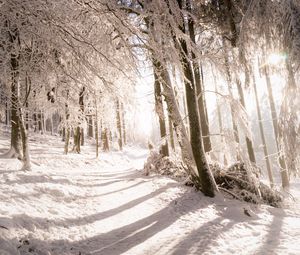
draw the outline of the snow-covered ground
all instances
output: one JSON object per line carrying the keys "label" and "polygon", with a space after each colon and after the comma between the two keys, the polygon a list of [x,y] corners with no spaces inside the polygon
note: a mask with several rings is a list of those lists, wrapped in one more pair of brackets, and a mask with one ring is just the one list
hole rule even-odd
{"label": "snow-covered ground", "polygon": [[[63,144],[58,137],[35,137],[30,141],[32,156],[33,168],[32,172],[21,172],[19,161],[10,159],[0,159],[0,254],[73,255],[101,254],[105,255],[124,254],[132,255],[175,254],[181,255],[190,254],[300,254],[300,187],[299,183],[293,184],[291,191],[296,201],[289,200],[284,210],[267,206],[256,206],[224,198],[220,195],[213,199],[205,197],[194,190],[166,177],[156,176],[144,176],[141,169],[149,151],[134,147],[127,147],[121,152],[102,153],[96,161],[92,147],[85,146],[81,155],[73,154],[63,155]],[[0,153],[9,147],[9,138],[1,134],[0,139]],[[250,217],[244,213],[244,209],[250,212]]]}

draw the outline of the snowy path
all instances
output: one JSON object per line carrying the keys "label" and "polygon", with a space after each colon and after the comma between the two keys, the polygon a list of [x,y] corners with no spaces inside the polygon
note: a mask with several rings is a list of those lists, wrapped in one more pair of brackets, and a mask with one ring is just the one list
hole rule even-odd
{"label": "snowy path", "polygon": [[[81,155],[69,154],[68,156],[62,155],[62,143],[46,138],[41,138],[43,142],[31,141],[34,169],[30,172],[20,172],[18,161],[0,159],[0,254],[73,255],[101,254],[106,255],[122,254],[135,255],[170,254],[174,255],[197,254],[300,254],[300,212],[295,205],[292,209],[278,209],[265,206],[255,206],[221,198],[210,199],[168,178],[158,176],[146,177],[140,171],[148,151],[134,148],[126,148],[124,152],[102,153],[99,160],[95,160],[90,148],[85,148]],[[8,145],[8,138],[0,138],[0,151]],[[243,208],[250,209],[251,217],[246,216],[243,212]]]}

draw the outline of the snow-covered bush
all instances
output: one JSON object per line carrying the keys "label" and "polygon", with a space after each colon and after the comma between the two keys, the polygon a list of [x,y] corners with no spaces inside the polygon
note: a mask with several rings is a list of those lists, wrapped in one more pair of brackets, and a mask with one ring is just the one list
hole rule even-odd
{"label": "snow-covered bush", "polygon": [[187,178],[187,175],[185,170],[181,161],[175,158],[169,157],[162,157],[162,155],[155,151],[151,151],[149,156],[145,164],[144,165],[145,174],[148,175],[152,173],[153,173],[170,176],[178,180],[182,180]]}
{"label": "snow-covered bush", "polygon": [[[261,204],[262,203],[271,205],[277,207],[279,207],[282,200],[281,194],[277,191],[260,182],[259,178],[260,174],[259,169],[253,166],[249,170],[244,163],[238,162],[226,168],[216,163],[210,164],[210,167],[220,191],[226,194],[230,194],[234,198],[239,200],[257,204]],[[184,170],[184,165],[180,160],[172,157],[164,157],[156,151],[151,151],[149,156],[144,166],[145,174],[148,175],[152,173],[170,176],[171,177],[179,181],[188,180],[188,176]],[[191,181],[185,181],[185,185],[192,185]]]}

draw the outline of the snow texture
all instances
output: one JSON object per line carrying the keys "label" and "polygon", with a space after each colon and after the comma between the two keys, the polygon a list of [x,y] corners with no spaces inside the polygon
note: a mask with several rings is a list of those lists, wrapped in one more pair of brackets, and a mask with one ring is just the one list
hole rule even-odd
{"label": "snow texture", "polygon": [[[177,254],[300,254],[299,238],[300,234],[300,184],[294,182],[290,192],[294,195],[295,202],[288,198],[284,209],[274,208],[264,205],[254,205],[228,199],[220,195],[213,199],[205,197],[199,192],[165,176],[145,176],[141,170],[149,152],[138,147],[127,147],[121,152],[101,153],[99,159],[95,159],[94,147],[84,146],[80,155],[76,154],[63,155],[63,144],[58,137],[32,136],[30,142],[32,157],[33,170],[28,172],[20,171],[21,163],[14,159],[0,159],[0,255],[7,255],[93,255],[102,255],[126,254],[130,255]],[[9,139],[1,134],[0,141],[0,152],[9,147]]]}

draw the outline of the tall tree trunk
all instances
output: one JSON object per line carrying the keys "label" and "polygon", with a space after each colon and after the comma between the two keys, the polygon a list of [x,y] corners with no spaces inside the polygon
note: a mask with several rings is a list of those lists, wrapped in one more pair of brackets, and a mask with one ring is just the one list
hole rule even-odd
{"label": "tall tree trunk", "polygon": [[[194,76],[196,88],[198,103],[198,109],[200,117],[200,122],[204,147],[205,152],[207,152],[211,151],[212,147],[211,146],[210,135],[209,130],[208,117],[205,111],[205,103],[204,98],[203,83],[201,85],[201,82],[203,82],[199,63],[194,52],[192,51],[193,66]],[[188,19],[188,26],[191,40],[195,45],[196,43],[194,27],[194,22],[193,20],[190,16]],[[190,3],[188,6],[190,7]]]}
{"label": "tall tree trunk", "polygon": [[102,141],[103,147],[103,151],[109,151],[109,144],[108,129],[106,128],[104,128],[102,135]]}
{"label": "tall tree trunk", "polygon": [[93,122],[92,115],[88,116],[88,135],[90,138],[94,137],[93,130]]}
{"label": "tall tree trunk", "polygon": [[83,118],[84,120],[83,114],[84,116],[84,97],[85,87],[83,87],[79,94],[79,102],[78,100],[80,110],[79,111],[78,121],[78,125],[75,130],[74,133],[74,142],[73,151],[79,153],[81,152],[81,147],[80,149],[82,138],[81,138],[83,131],[82,133],[82,129],[80,126],[82,123]]}
{"label": "tall tree trunk", "polygon": [[[188,58],[189,54],[186,41],[180,37],[180,46],[181,52],[179,52],[184,73],[185,78],[184,80],[187,102],[187,106],[189,119],[190,131],[190,139],[193,153],[200,179],[202,192],[207,196],[214,197],[215,193],[216,185],[205,155],[204,147],[202,139],[202,135],[199,118],[198,110],[198,106],[196,96],[196,87],[194,83],[193,76],[193,69]],[[184,24],[184,16],[182,22],[179,26],[179,28],[183,33],[187,33]],[[181,10],[183,10],[183,0],[177,0],[178,3]]]}
{"label": "tall tree trunk", "polygon": [[96,146],[96,158],[98,158],[99,152],[99,133],[98,120],[99,122],[98,117],[98,110],[97,97],[95,92],[95,130]]}
{"label": "tall tree trunk", "polygon": [[68,154],[69,143],[70,139],[70,127],[66,127],[68,128],[65,128],[65,140],[64,153],[67,154]]}
{"label": "tall tree trunk", "polygon": [[[10,151],[5,154],[9,157],[21,157],[21,149],[20,130],[20,126],[18,110],[19,105],[18,104],[20,90],[19,92],[19,53],[11,53],[10,57],[11,79],[11,147]],[[8,20],[6,24],[9,28],[9,40],[12,45],[14,45],[17,50],[20,46],[19,32],[17,28],[11,28]]]}
{"label": "tall tree trunk", "polygon": [[[226,46],[225,40],[223,37],[223,46],[225,51],[224,54],[225,67],[226,77],[229,95],[232,99],[234,99],[232,91],[232,77],[231,75],[229,62],[228,58],[228,54]],[[232,123],[235,141],[237,146],[239,146],[240,141],[239,140],[239,134],[238,127],[236,121],[234,117],[234,110],[232,104],[230,104],[230,107],[232,119]],[[236,149],[237,155],[237,159],[238,161],[241,160],[241,156],[238,147]]]}
{"label": "tall tree trunk", "polygon": [[122,130],[121,116],[120,109],[120,103],[118,98],[116,101],[116,121],[118,133],[119,133],[118,138],[119,149],[122,150],[123,148]]}
{"label": "tall tree trunk", "polygon": [[25,101],[26,100],[25,106],[26,111],[25,118],[25,124],[26,130],[29,130],[29,113],[28,106],[29,108],[28,100],[29,102],[28,98],[30,91],[30,80],[27,73],[26,72],[25,83],[26,97]]}
{"label": "tall tree trunk", "polygon": [[122,118],[122,122],[123,136],[123,142],[125,146],[127,142],[126,135],[126,130],[125,115],[124,105],[125,104],[121,103]]}
{"label": "tall tree trunk", "polygon": [[198,173],[193,156],[192,148],[191,147],[184,123],[181,117],[172,86],[168,71],[163,67],[160,62],[156,61],[155,66],[156,66],[155,71],[157,75],[160,79],[163,90],[163,94],[167,105],[168,112],[172,121],[175,133],[177,137],[179,145],[181,149],[182,159],[187,168],[187,172],[194,182],[197,188],[200,188],[199,174]]}
{"label": "tall tree trunk", "polygon": [[282,187],[284,188],[289,186],[289,181],[288,172],[285,161],[284,156],[280,150],[279,142],[278,141],[279,137],[278,124],[277,112],[276,110],[275,103],[273,95],[272,87],[269,70],[268,65],[263,66],[267,87],[268,93],[268,97],[271,113],[273,127],[275,138],[279,159],[280,171],[282,183]]}
{"label": "tall tree trunk", "polygon": [[165,118],[164,110],[161,92],[161,85],[159,81],[159,77],[157,75],[157,70],[159,67],[157,62],[153,61],[154,75],[154,86],[155,100],[155,104],[156,112],[159,118],[160,134],[162,142],[160,150],[162,156],[169,156],[169,151],[168,147],[167,136]]}
{"label": "tall tree trunk", "polygon": [[260,131],[260,134],[262,142],[264,154],[264,157],[267,168],[268,175],[270,183],[270,186],[273,187],[274,185],[273,173],[272,170],[269,157],[268,150],[265,137],[263,126],[263,121],[260,107],[258,97],[256,82],[255,76],[252,70],[252,77],[254,90],[256,103],[256,107],[258,118],[259,127]]}
{"label": "tall tree trunk", "polygon": [[169,134],[170,144],[173,151],[175,151],[175,144],[174,139],[173,126],[172,121],[170,115],[171,114],[168,114],[168,118],[169,130]]}
{"label": "tall tree trunk", "polygon": [[[85,88],[83,85],[82,89],[79,94],[79,102],[80,112],[82,116],[81,117],[82,122],[84,119],[84,98],[85,92]],[[79,135],[80,133],[80,140],[79,142],[82,147],[84,144],[84,128],[80,128]]]}
{"label": "tall tree trunk", "polygon": [[5,122],[6,126],[8,126],[10,122],[10,110],[9,106],[8,99],[6,99],[5,106]]}
{"label": "tall tree trunk", "polygon": [[[256,163],[255,154],[254,152],[252,140],[246,135],[246,141],[247,149],[250,161],[255,164]],[[246,109],[245,101],[244,96],[244,95],[241,83],[238,79],[236,83],[237,85],[238,91],[241,105]]]}
{"label": "tall tree trunk", "polygon": [[9,157],[22,157],[21,154],[21,148],[20,131],[18,109],[18,108],[19,86],[16,75],[15,71],[14,70],[12,76],[11,93],[11,147],[10,152],[6,155]]}
{"label": "tall tree trunk", "polygon": [[[217,95],[216,99],[217,109],[218,121],[221,137],[221,141],[225,146],[225,138],[223,133],[224,129],[223,128],[223,124],[221,112],[221,108],[220,107],[218,95],[219,95],[218,87],[217,83],[216,76],[213,72],[213,67],[212,69],[212,73],[215,89],[215,91]],[[224,151],[224,165],[227,165],[228,163],[228,161],[226,155],[226,151]]]}
{"label": "tall tree trunk", "polygon": [[80,153],[81,149],[80,150],[81,140],[81,130],[79,126],[77,126],[74,132],[73,142],[74,140],[73,152]]}
{"label": "tall tree trunk", "polygon": [[26,170],[27,171],[31,170],[31,166],[29,150],[28,137],[27,131],[25,125],[24,117],[22,107],[20,101],[19,103],[19,122],[21,137],[22,141],[22,145],[23,159],[22,157],[23,165],[22,170]]}
{"label": "tall tree trunk", "polygon": [[64,153],[67,154],[68,154],[70,138],[70,127],[68,122],[70,114],[69,111],[69,107],[67,102],[65,105],[65,113],[66,121],[64,129],[65,133],[65,140]]}

